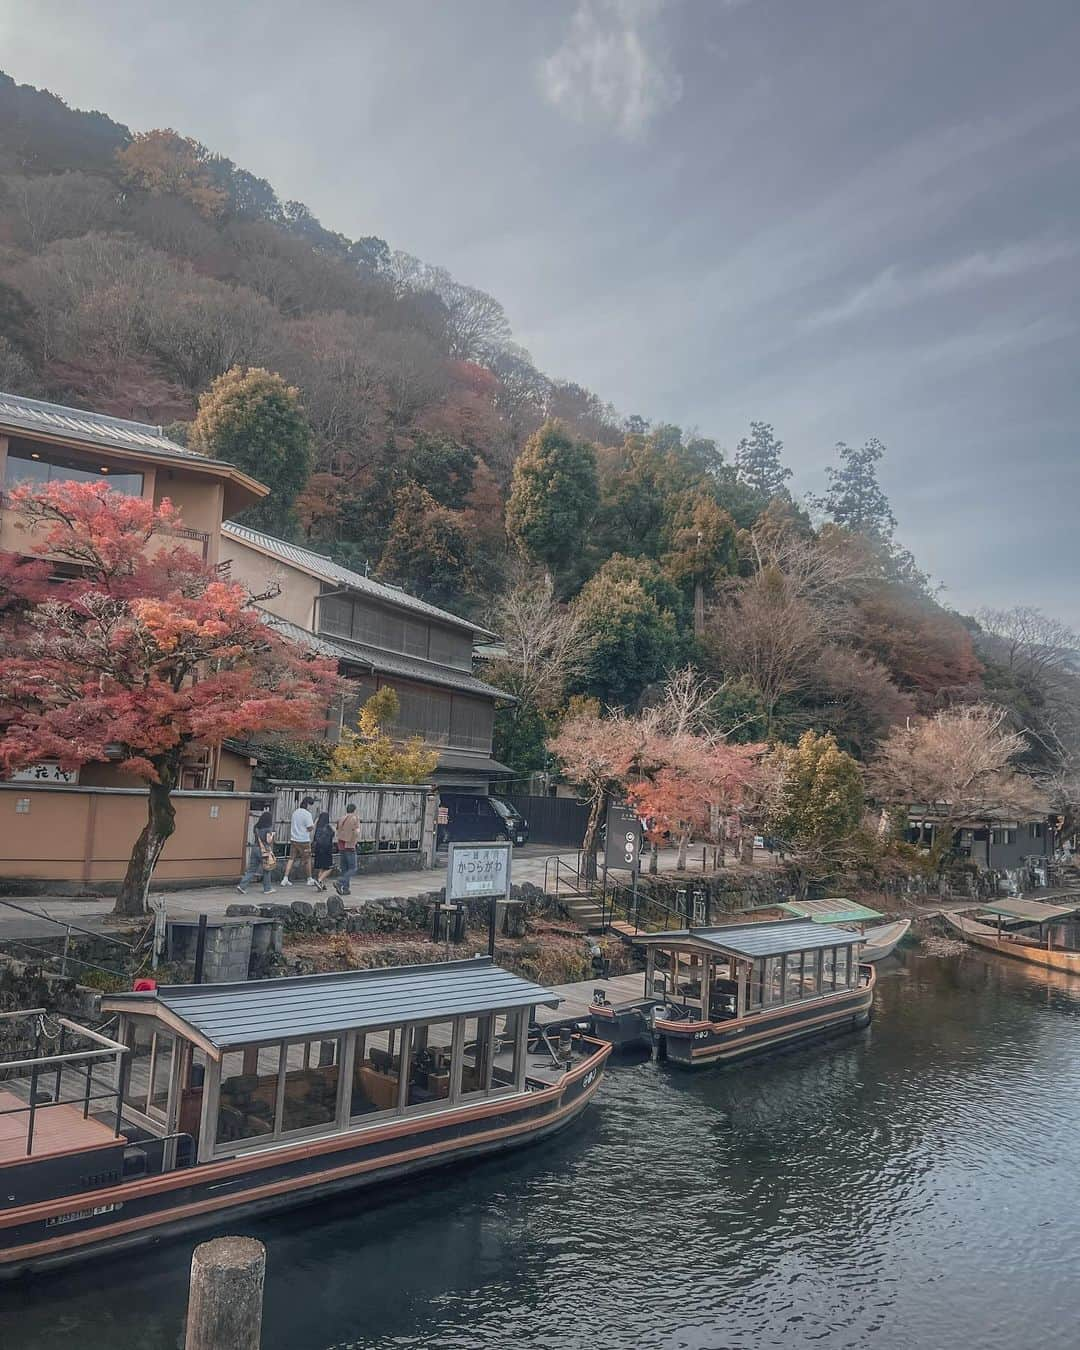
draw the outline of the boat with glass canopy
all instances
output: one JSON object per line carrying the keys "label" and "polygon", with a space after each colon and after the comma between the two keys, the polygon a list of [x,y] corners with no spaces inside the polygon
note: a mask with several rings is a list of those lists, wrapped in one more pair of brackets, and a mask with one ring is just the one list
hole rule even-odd
{"label": "boat with glass canopy", "polygon": [[646,950],[646,989],[660,1001],[653,1015],[653,1033],[659,1056],[684,1067],[730,1063],[758,1054],[788,1047],[805,1040],[864,1027],[870,1022],[875,981],[875,968],[860,961],[861,936],[853,931],[805,919],[791,919],[641,934],[634,940]]}
{"label": "boat with glass canopy", "polygon": [[101,1010],[119,1020],[108,1036],[35,1009],[0,1024],[0,1223],[0,1275],[10,1275],[335,1195],[348,1189],[485,1155],[540,1139],[577,1118],[597,1089],[611,1047],[567,1030],[557,1041],[535,1028],[534,1009],[558,1004],[558,995],[495,966],[488,957],[454,962],[219,985],[172,986],[107,996]]}

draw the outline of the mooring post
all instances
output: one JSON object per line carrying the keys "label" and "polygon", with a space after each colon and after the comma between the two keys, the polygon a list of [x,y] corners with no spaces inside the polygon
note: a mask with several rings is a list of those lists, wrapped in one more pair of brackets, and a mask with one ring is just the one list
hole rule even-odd
{"label": "mooring post", "polygon": [[198,984],[202,983],[203,978],[207,930],[207,914],[199,914],[194,961],[194,970],[193,983]]}
{"label": "mooring post", "polygon": [[260,1350],[265,1267],[265,1249],[262,1243],[252,1238],[226,1236],[202,1243],[192,1253],[185,1350]]}

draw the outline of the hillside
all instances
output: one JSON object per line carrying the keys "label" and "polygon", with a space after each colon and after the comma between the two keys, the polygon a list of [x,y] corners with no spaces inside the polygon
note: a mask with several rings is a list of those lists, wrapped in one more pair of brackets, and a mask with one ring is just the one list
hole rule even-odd
{"label": "hillside", "polygon": [[[501,729],[501,753],[523,771],[543,762],[543,738],[573,694],[632,709],[671,669],[691,661],[720,686],[712,714],[744,736],[792,738],[808,727],[829,729],[853,754],[867,756],[891,725],[911,714],[989,696],[1009,704],[1017,724],[1032,730],[1030,759],[1045,769],[1070,762],[1075,688],[1067,660],[1041,660],[1040,652],[1071,650],[1072,635],[1011,640],[1016,614],[980,626],[943,609],[894,535],[896,523],[875,477],[882,446],[838,447],[830,490],[814,508],[832,522],[818,527],[788,493],[780,443],[767,423],[755,423],[730,461],[714,440],[618,414],[584,387],[546,377],[516,344],[499,301],[375,237],[348,238],[324,226],[300,201],[280,201],[272,185],[174,131],[133,132],[102,113],[74,111],[55,96],[0,76],[0,387],[165,425],[181,439],[212,382],[232,367],[266,367],[297,388],[311,431],[312,470],[295,501],[289,529],[312,546],[457,609],[494,615],[512,650],[495,674],[522,698]],[[589,635],[578,659],[550,659],[543,679],[528,669],[528,632],[544,614]]]}

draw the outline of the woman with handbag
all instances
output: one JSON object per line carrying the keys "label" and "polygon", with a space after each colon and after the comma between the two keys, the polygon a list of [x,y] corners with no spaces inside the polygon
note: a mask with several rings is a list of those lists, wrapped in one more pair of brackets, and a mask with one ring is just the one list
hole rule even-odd
{"label": "woman with handbag", "polygon": [[271,810],[265,810],[258,819],[254,827],[250,844],[248,868],[235,889],[241,894],[246,894],[246,885],[261,875],[263,893],[270,893],[275,889],[271,883],[276,861],[274,850],[274,836]]}

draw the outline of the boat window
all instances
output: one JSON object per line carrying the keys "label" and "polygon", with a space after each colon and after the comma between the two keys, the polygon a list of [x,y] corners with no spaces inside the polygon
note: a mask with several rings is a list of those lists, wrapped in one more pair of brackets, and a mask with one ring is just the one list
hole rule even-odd
{"label": "boat window", "polygon": [[798,999],[801,994],[801,978],[802,952],[788,954],[785,959],[785,968],[783,1002],[789,1002]]}
{"label": "boat window", "polygon": [[831,948],[823,951],[822,978],[823,990],[836,989],[836,954],[835,949]]}
{"label": "boat window", "polygon": [[154,1035],[153,1024],[142,1020],[132,1020],[128,1028],[127,1041],[129,1048],[126,1067],[126,1083],[123,1098],[125,1104],[145,1114],[149,1085]]}
{"label": "boat window", "polygon": [[820,953],[816,951],[804,952],[802,987],[802,998],[816,997],[820,993],[818,968],[819,964]]}
{"label": "boat window", "polygon": [[848,983],[849,948],[845,946],[836,949],[835,956],[835,987],[840,988],[846,987]]}
{"label": "boat window", "polygon": [[170,1084],[175,1046],[174,1036],[161,1032],[155,1033],[148,1108],[149,1112],[164,1117],[168,1108]]}
{"label": "boat window", "polygon": [[497,1089],[517,1086],[523,1080],[524,1066],[520,1053],[519,1028],[523,1014],[519,1009],[514,1011],[496,1014],[494,1026],[492,1086]]}
{"label": "boat window", "polygon": [[776,1004],[783,1001],[783,957],[768,957],[766,964],[766,1001],[771,1004]]}
{"label": "boat window", "polygon": [[449,1097],[450,1091],[454,1027],[453,1021],[415,1025],[411,1028],[408,1043],[405,1106],[423,1105]]}
{"label": "boat window", "polygon": [[217,1142],[226,1143],[272,1134],[274,1129],[281,1051],[280,1044],[257,1048],[253,1047],[228,1051],[222,1056],[218,1111]]}
{"label": "boat window", "polygon": [[399,1093],[402,1028],[392,1027],[387,1029],[366,1032],[357,1036],[355,1051],[351,1100],[351,1115],[355,1118],[376,1112],[396,1109]]}
{"label": "boat window", "polygon": [[749,1005],[752,1010],[763,1006],[765,999],[765,962],[763,958],[755,958],[752,963],[750,982]]}
{"label": "boat window", "polygon": [[333,1123],[336,1118],[341,1042],[337,1038],[286,1043],[280,1130],[285,1132]]}
{"label": "boat window", "polygon": [[492,1024],[492,1014],[486,1014],[476,1017],[466,1017],[463,1022],[463,1042],[460,1093],[463,1098],[487,1091],[491,1076]]}

